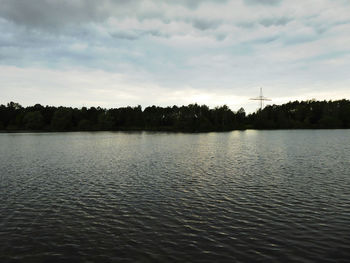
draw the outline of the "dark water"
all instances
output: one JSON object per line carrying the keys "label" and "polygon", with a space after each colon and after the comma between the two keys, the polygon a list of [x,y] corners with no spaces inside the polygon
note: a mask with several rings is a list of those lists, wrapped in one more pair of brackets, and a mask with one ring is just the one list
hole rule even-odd
{"label": "dark water", "polygon": [[305,130],[301,131],[251,131],[224,133],[193,134],[139,133],[72,133],[50,134],[0,134],[0,262],[124,262],[168,262],[172,261],[183,262],[293,262],[345,262],[350,259],[350,130]]}

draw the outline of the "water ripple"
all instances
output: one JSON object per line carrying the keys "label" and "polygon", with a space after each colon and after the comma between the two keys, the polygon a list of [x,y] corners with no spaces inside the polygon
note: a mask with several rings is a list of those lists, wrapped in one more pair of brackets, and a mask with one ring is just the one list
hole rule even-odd
{"label": "water ripple", "polygon": [[282,262],[346,262],[350,257],[350,159],[350,143],[350,131],[344,130],[324,131],[252,131],[225,133],[190,134],[142,133],[77,133],[55,134],[0,134],[0,262],[183,262]]}

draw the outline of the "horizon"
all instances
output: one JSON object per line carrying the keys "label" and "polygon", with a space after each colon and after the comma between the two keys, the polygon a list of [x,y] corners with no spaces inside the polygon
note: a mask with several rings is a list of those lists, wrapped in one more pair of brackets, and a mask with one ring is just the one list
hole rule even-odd
{"label": "horizon", "polygon": [[15,0],[0,0],[0,28],[3,33],[0,37],[0,105],[14,101],[26,106],[36,104],[73,107],[95,107],[112,108],[133,105],[166,107],[172,105],[204,104],[211,107],[226,105],[234,112],[243,107],[248,114],[254,112],[259,108],[257,103],[248,99],[257,96],[261,86],[266,97],[273,100],[265,105],[280,105],[290,101],[350,99],[350,79],[348,75],[350,68],[350,21],[348,17],[350,10],[350,2],[341,0],[309,0],[297,5],[291,0],[204,0],[198,1],[184,0],[175,2],[151,0],[126,2],[106,0],[98,1],[55,1],[38,0],[27,2]]}
{"label": "horizon", "polygon": [[[301,103],[323,102],[330,103],[340,101],[350,101],[349,99],[345,98],[341,99],[329,100],[318,100],[313,98],[308,100],[295,100],[286,102],[282,104],[278,104],[270,103],[264,104],[263,107],[257,106],[257,110],[249,112],[243,107],[240,107],[236,109],[232,109],[229,105],[225,104],[220,105],[210,106],[206,104],[193,103],[178,105],[167,105],[163,106],[157,105],[148,105],[144,106],[140,105],[131,105],[111,107],[102,107],[98,105],[96,106],[89,106],[83,105],[84,106],[61,105],[53,105],[41,103],[37,103],[26,105],[20,103],[16,101],[10,101],[6,103],[0,103],[0,107],[1,106],[9,107],[9,104],[13,103],[18,105],[23,108],[27,108],[32,107],[39,105],[43,107],[48,107],[61,108],[59,107],[67,108],[76,109],[80,110],[84,108],[90,109],[91,108],[99,108],[105,110],[110,110],[130,107],[131,108],[136,108],[140,106],[143,112],[146,108],[153,107],[164,108],[162,109],[169,108],[177,107],[179,108],[183,107],[187,107],[191,105],[203,106],[207,106],[211,110],[225,106],[234,113],[236,113],[243,108],[245,114],[249,115],[254,114],[259,112],[259,110],[263,109],[269,106],[282,106],[287,104],[296,103],[296,102]],[[257,101],[259,100],[254,100]]]}

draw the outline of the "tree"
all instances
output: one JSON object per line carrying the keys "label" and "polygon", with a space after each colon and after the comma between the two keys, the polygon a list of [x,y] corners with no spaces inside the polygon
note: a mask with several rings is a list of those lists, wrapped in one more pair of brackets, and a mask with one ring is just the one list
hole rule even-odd
{"label": "tree", "polygon": [[85,119],[83,119],[79,121],[77,128],[80,131],[87,131],[92,130],[92,126],[90,121]]}
{"label": "tree", "polygon": [[35,112],[30,112],[26,113],[23,119],[24,124],[26,129],[31,130],[40,130],[43,128],[44,124],[43,118],[42,114],[38,111],[33,111]]}
{"label": "tree", "polygon": [[98,126],[99,130],[112,130],[113,126],[113,117],[107,112],[103,112],[99,114],[98,119]]}
{"label": "tree", "polygon": [[11,102],[7,104],[7,107],[15,110],[21,109],[22,107],[19,103]]}
{"label": "tree", "polygon": [[60,107],[55,112],[52,119],[51,126],[52,129],[58,131],[63,131],[70,130],[72,127],[72,110],[68,108]]}

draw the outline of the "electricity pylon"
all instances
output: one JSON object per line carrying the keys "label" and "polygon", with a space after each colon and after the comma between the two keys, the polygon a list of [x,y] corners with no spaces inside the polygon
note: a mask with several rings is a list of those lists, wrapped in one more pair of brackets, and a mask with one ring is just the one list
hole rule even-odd
{"label": "electricity pylon", "polygon": [[263,96],[262,89],[261,87],[260,90],[260,96],[255,98],[250,98],[250,100],[258,100],[260,101],[259,105],[260,103],[260,110],[262,110],[264,105],[264,101],[271,101],[271,99],[269,99]]}

